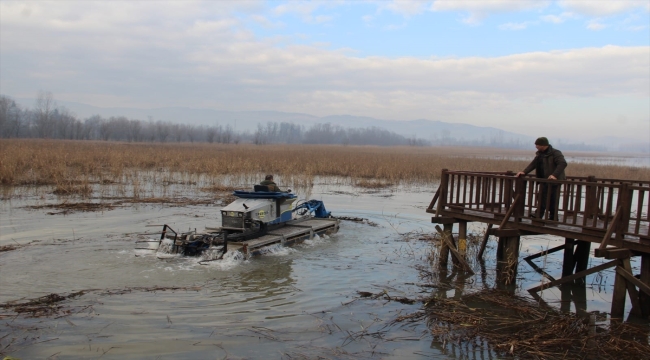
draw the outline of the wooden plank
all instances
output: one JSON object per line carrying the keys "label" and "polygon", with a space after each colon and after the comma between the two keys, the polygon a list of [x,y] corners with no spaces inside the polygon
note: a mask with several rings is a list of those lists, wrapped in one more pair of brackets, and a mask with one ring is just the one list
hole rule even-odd
{"label": "wooden plank", "polygon": [[530,293],[531,291],[536,292],[548,288],[572,281],[579,278],[585,277],[589,275],[618,265],[619,260],[614,260],[583,271],[566,277],[563,277],[557,280],[534,287],[528,290]]}
{"label": "wooden plank", "polygon": [[465,260],[458,252],[446,233],[441,229],[439,225],[436,225],[435,228],[440,234],[443,240],[446,244],[452,254],[457,260],[461,265],[464,270],[473,275],[474,273],[470,266]]}
{"label": "wooden plank", "polygon": [[440,186],[439,186],[434,196],[427,209],[427,212],[431,212],[429,211],[434,209],[433,208],[437,201],[440,195],[441,189],[440,191]]}
{"label": "wooden plank", "polygon": [[524,258],[524,259],[534,270],[542,275],[551,281],[556,281],[556,279],[542,269],[533,262],[532,259],[528,258]]}
{"label": "wooden plank", "polygon": [[565,249],[565,245],[561,245],[535,254],[533,254],[525,258],[526,259],[532,259],[530,260],[549,254]]}
{"label": "wooden plank", "polygon": [[603,238],[599,247],[599,249],[605,249],[608,243],[611,239],[611,237],[614,231],[617,227],[618,221],[622,215],[622,206],[619,206],[609,227]]}

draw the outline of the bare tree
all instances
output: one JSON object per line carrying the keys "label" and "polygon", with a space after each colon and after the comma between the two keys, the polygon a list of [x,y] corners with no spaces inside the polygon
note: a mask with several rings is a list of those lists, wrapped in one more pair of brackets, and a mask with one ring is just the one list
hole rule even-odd
{"label": "bare tree", "polygon": [[52,114],[56,106],[52,93],[48,91],[46,92],[41,90],[38,94],[35,105],[35,124],[37,135],[42,138],[48,138],[53,136],[54,126],[52,119]]}
{"label": "bare tree", "polygon": [[0,96],[0,137],[7,138],[18,137],[20,131],[23,113],[14,100],[4,96]]}

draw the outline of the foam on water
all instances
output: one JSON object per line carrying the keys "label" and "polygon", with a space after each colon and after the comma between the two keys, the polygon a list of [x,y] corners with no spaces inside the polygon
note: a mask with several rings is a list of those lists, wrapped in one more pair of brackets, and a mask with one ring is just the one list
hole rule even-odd
{"label": "foam on water", "polygon": [[260,250],[261,254],[267,256],[284,256],[293,253],[297,252],[298,251],[292,248],[286,247],[285,247],[280,244],[274,244],[276,245],[269,246],[264,248]]}
{"label": "foam on water", "polygon": [[[204,255],[209,257],[207,258],[198,258],[196,264],[200,266],[207,266],[211,268],[222,270],[229,270],[238,266],[246,261],[242,253],[238,251],[234,251],[226,252],[221,260],[207,261],[208,260],[217,259],[221,254],[221,249],[210,248],[212,249],[207,250]],[[217,256],[209,258],[210,254]]]}
{"label": "foam on water", "polygon": [[305,240],[302,244],[302,246],[307,247],[313,247],[327,242],[330,238],[331,237],[325,234],[321,236],[315,233],[313,239],[309,239]]}

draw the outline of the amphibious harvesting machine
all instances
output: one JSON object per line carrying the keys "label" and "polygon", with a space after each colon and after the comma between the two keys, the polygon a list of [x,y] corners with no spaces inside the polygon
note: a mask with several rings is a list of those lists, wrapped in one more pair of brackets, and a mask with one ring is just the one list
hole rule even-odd
{"label": "amphibious harvesting machine", "polygon": [[286,246],[301,242],[319,235],[336,233],[339,228],[339,220],[332,217],[321,200],[298,200],[296,196],[289,192],[269,192],[267,186],[256,185],[253,191],[234,191],[235,201],[221,209],[221,227],[206,227],[204,232],[191,231],[180,233],[174,230],[168,225],[164,225],[159,239],[152,239],[137,242],[137,248],[155,251],[159,254],[180,254],[188,256],[201,255],[209,251],[215,259],[220,259],[228,252],[238,251],[246,257],[259,254],[267,247],[279,244]]}

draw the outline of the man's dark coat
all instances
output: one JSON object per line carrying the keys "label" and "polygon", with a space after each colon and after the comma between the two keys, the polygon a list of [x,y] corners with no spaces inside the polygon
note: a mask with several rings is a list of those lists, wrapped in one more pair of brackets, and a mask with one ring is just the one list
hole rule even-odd
{"label": "man's dark coat", "polygon": [[[545,151],[537,151],[536,156],[530,164],[523,171],[526,175],[533,170],[536,170],[536,177],[545,179],[552,175],[553,175],[559,180],[566,180],[565,170],[567,163],[561,151],[556,149],[549,145]],[[537,166],[539,162],[540,166]]]}

